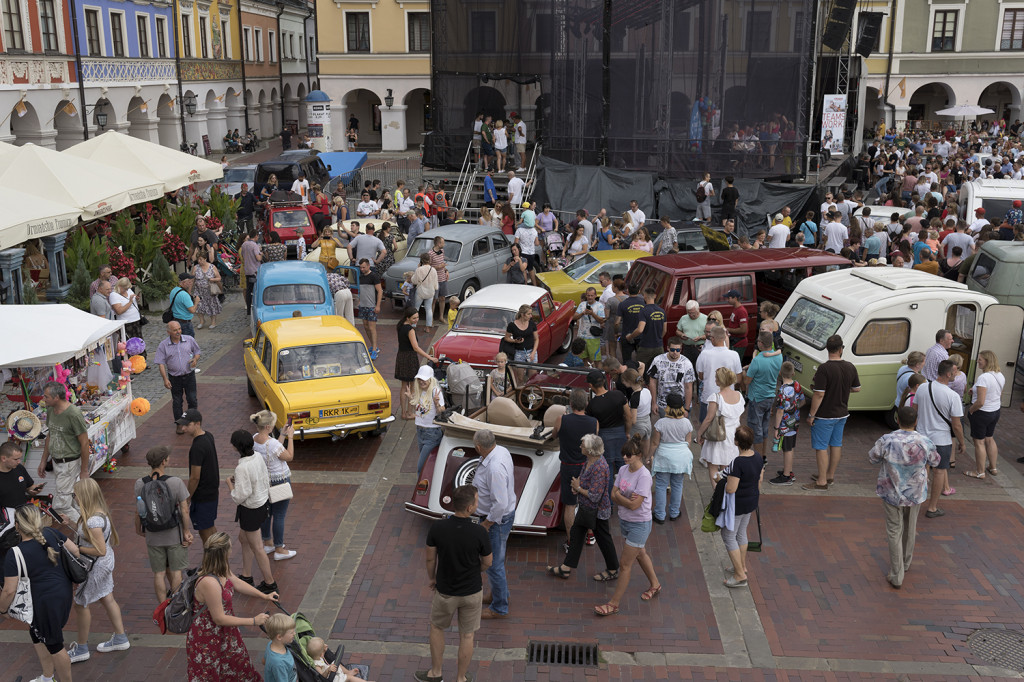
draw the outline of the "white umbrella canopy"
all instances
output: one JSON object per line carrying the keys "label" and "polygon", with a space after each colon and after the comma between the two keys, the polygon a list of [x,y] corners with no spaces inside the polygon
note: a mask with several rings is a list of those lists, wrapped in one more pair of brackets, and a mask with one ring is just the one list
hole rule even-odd
{"label": "white umbrella canopy", "polygon": [[936,115],[959,117],[968,117],[994,113],[993,110],[976,105],[965,104],[961,104],[945,109],[936,111]]}
{"label": "white umbrella canopy", "polygon": [[[27,197],[22,192],[0,187],[0,206],[5,207],[0,214],[0,250],[8,248],[32,239],[68,231],[76,225],[82,214],[81,209],[38,197]],[[0,147],[0,154],[4,153]]]}
{"label": "white umbrella canopy", "polygon": [[[0,328],[11,330],[21,330],[22,333],[0,335],[0,368],[21,367],[42,367],[63,362],[123,327],[123,321],[110,320],[88,313],[66,304],[50,305],[0,305]],[[59,329],[60,333],[45,333],[45,331]]]}
{"label": "white umbrella canopy", "polygon": [[157,199],[163,195],[163,184],[147,177],[31,144],[27,144],[7,153],[0,151],[0,186],[35,197],[43,198],[80,209],[84,220],[90,220],[118,211],[134,204]]}
{"label": "white umbrella canopy", "polygon": [[111,130],[85,141],[76,144],[61,153],[71,155],[135,173],[141,177],[149,178],[162,183],[164,192],[171,192],[198,181],[213,181],[223,177],[223,170],[220,164]]}

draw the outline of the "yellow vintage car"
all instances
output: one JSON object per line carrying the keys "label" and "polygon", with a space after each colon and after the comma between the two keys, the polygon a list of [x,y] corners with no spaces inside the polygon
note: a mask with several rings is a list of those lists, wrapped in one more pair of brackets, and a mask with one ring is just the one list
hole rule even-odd
{"label": "yellow vintage car", "polygon": [[607,271],[612,276],[618,274],[625,275],[634,261],[642,257],[652,255],[645,251],[626,249],[614,249],[588,252],[561,270],[538,273],[541,285],[550,291],[555,301],[562,302],[567,300],[580,301],[587,288],[594,286],[600,295],[603,291],[599,282],[599,272]]}
{"label": "yellow vintage car", "polygon": [[266,322],[260,326],[255,337],[244,343],[244,359],[248,394],[278,415],[277,429],[283,429],[291,422],[298,439],[329,436],[341,439],[350,434],[381,435],[393,421],[391,391],[371,360],[362,336],[344,317],[326,316],[287,318]]}

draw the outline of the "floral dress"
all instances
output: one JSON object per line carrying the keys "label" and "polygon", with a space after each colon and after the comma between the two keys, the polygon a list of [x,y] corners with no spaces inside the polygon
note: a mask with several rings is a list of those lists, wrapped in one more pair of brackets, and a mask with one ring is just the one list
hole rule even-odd
{"label": "floral dress", "polygon": [[[224,627],[216,625],[205,607],[195,601],[194,608],[195,616],[186,638],[188,681],[193,682],[262,682],[262,677],[255,669],[237,627]],[[229,579],[222,588],[221,596],[226,614],[233,616],[233,585]]]}
{"label": "floral dress", "polygon": [[195,279],[194,292],[198,296],[197,314],[213,316],[220,315],[222,311],[222,306],[218,296],[211,293],[210,286],[210,280],[216,278],[216,270],[214,265],[209,264],[206,270],[196,266],[194,274]]}
{"label": "floral dress", "polygon": [[379,264],[375,265],[376,271],[379,277],[384,278],[385,274],[390,267],[395,264],[395,242],[394,237],[390,234],[390,230],[381,230],[379,237],[384,245],[386,252]]}
{"label": "floral dress", "polygon": [[[109,522],[104,516],[96,515],[89,518],[86,523],[88,529],[101,528],[106,546],[106,555],[96,558],[89,573],[88,581],[78,587],[74,595],[75,602],[81,606],[87,606],[98,601],[113,592],[113,572],[115,564],[114,553],[110,540],[111,527]],[[78,542],[81,547],[94,547],[84,534],[78,538]]]}

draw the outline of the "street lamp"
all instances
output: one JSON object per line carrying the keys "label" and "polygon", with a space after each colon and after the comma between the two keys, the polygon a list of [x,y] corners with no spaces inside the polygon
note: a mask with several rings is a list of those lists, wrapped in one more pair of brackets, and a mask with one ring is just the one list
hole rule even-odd
{"label": "street lamp", "polygon": [[101,131],[104,129],[108,121],[108,114],[104,111],[101,110],[96,112],[96,122]]}
{"label": "street lamp", "polygon": [[384,99],[384,103],[388,107],[389,111],[394,103],[394,99],[392,89],[388,87],[387,94]]}
{"label": "street lamp", "polygon": [[196,113],[197,107],[197,103],[196,99],[194,95],[186,95],[183,102],[186,113],[191,117]]}

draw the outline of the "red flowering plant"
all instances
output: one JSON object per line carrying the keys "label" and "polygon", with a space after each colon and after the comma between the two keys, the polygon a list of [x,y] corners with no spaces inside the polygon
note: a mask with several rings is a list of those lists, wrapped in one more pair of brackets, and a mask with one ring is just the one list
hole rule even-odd
{"label": "red flowering plant", "polygon": [[108,244],[107,249],[109,264],[114,275],[119,278],[126,277],[133,281],[136,280],[136,271],[134,259],[127,255],[119,248],[114,247]]}
{"label": "red flowering plant", "polygon": [[176,235],[172,233],[164,233],[163,242],[160,248],[162,253],[169,263],[173,264],[185,260],[187,253],[186,247],[183,241]]}
{"label": "red flowering plant", "polygon": [[205,219],[206,227],[210,230],[216,231],[221,229],[224,226],[221,220],[215,216],[211,215]]}

